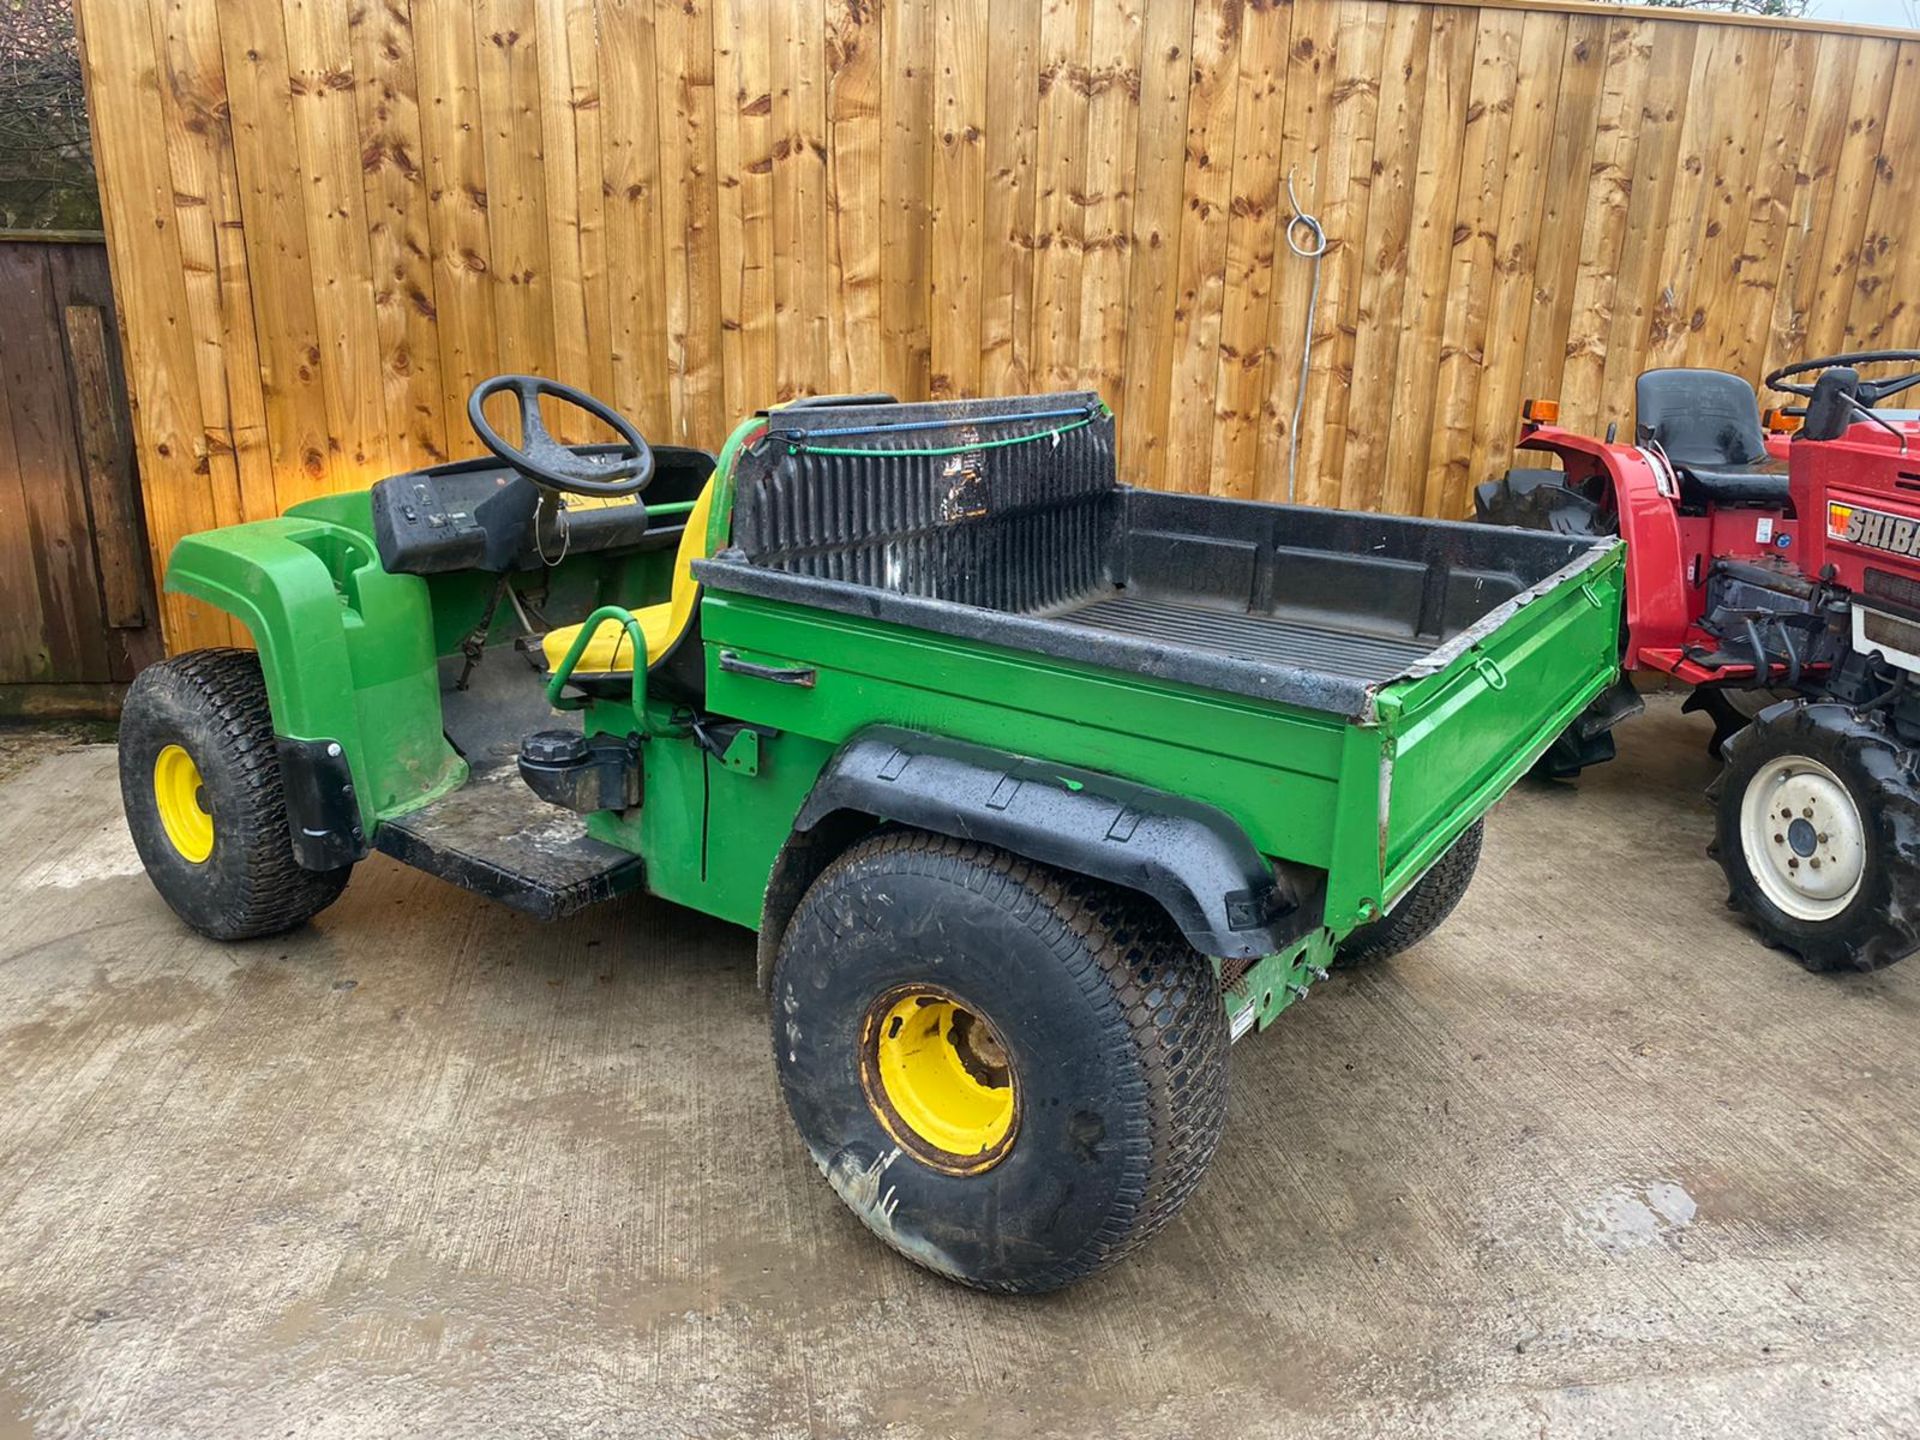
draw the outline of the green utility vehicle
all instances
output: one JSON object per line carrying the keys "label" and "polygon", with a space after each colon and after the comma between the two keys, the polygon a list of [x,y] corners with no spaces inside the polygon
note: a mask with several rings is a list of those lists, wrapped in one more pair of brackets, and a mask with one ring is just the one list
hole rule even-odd
{"label": "green utility vehicle", "polygon": [[[1404,949],[1452,909],[1478,860],[1482,814],[1616,676],[1622,551],[1610,540],[1144,491],[1116,484],[1113,417],[1092,393],[918,404],[865,395],[794,402],[742,422],[718,455],[648,443],[603,403],[546,380],[504,375],[475,390],[468,415],[494,458],[437,466],[180,542],[166,584],[236,616],[259,648],[185,653],[140,675],[124,709],[120,766],[129,825],[154,885],[191,926],[237,940],[296,927],[330,904],[374,849],[542,918],[642,890],[755,929],[777,1072],[796,1125],[831,1186],[878,1236],[927,1268],[982,1289],[1035,1292],[1071,1283],[1128,1252],[1175,1214],[1207,1167],[1225,1118],[1229,1042],[1268,1025],[1336,961]],[[605,446],[561,446],[542,423],[541,397],[587,409],[620,437]],[[493,429],[484,405],[502,390],[519,400],[518,444]]]}

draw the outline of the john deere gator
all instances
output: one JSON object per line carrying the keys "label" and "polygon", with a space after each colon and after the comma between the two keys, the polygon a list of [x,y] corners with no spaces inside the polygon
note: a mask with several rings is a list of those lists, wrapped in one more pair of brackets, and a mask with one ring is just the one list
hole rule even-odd
{"label": "john deere gator", "polygon": [[[1226,1118],[1229,1044],[1270,1025],[1336,964],[1407,948],[1446,917],[1474,872],[1485,812],[1617,674],[1622,552],[1616,541],[1134,489],[1117,481],[1113,416],[1089,392],[904,405],[882,395],[810,399],[750,415],[715,453],[654,445],[602,402],[545,379],[502,375],[475,390],[468,413],[488,456],[412,472],[179,542],[165,583],[237,618],[256,647],[183,653],[142,673],[127,699],[120,750],[126,816],[154,886],[185,922],[236,942],[300,926],[331,904],[374,851],[550,921],[598,904],[685,904],[756,931],[775,1071],[801,1137],[832,1187],[880,1239],[931,1270],[984,1290],[1043,1292],[1112,1264],[1168,1222],[1201,1182]],[[597,415],[619,438],[600,445],[561,445],[543,423],[542,400]],[[517,441],[495,429],[486,404],[502,393],[518,404]]]}

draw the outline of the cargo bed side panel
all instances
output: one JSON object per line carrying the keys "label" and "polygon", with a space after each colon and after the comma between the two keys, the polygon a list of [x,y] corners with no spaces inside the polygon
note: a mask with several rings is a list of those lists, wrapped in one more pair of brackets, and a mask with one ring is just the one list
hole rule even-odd
{"label": "cargo bed side panel", "polygon": [[1386,740],[1382,788],[1388,802],[1379,826],[1385,897],[1389,903],[1540,756],[1550,743],[1617,675],[1624,550],[1616,548],[1602,560],[1528,601],[1496,627],[1471,639],[1438,673],[1386,687],[1376,705]]}

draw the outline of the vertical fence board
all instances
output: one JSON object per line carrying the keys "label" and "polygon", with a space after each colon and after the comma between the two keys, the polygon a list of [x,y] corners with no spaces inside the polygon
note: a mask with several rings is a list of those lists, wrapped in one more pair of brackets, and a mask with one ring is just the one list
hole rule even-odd
{"label": "vertical fence board", "polygon": [[[604,185],[591,182],[604,171],[599,161],[596,106],[581,104],[597,91],[597,44],[575,51],[573,30],[561,0],[537,0],[534,16],[534,42],[538,76],[537,130],[541,173],[555,373],[580,377],[576,383],[594,385],[597,371],[603,394],[612,376],[606,359],[595,365],[595,340],[602,358],[608,355],[607,337],[594,333],[606,324],[605,297],[597,276],[591,295],[589,249],[604,232]],[[554,434],[565,441],[578,442],[604,438],[604,431],[569,406],[555,411]]]}
{"label": "vertical fence board", "polygon": [[1207,486],[1213,493],[1249,497],[1256,488],[1261,419],[1270,350],[1268,335],[1274,266],[1282,139],[1291,98],[1316,81],[1321,57],[1312,56],[1312,68],[1289,67],[1291,23],[1306,7],[1256,0],[1242,14],[1236,86],[1239,95],[1233,131],[1222,303],[1217,356],[1214,365],[1213,445]]}
{"label": "vertical fence board", "polygon": [[717,244],[715,38],[711,0],[659,0],[656,11],[661,103],[659,126],[660,171],[663,181],[658,232],[653,242],[665,251],[668,306],[668,350],[664,363],[673,384],[673,440],[714,445],[727,417],[721,353],[720,258]]}
{"label": "vertical fence board", "polygon": [[[233,164],[217,19],[211,0],[166,0],[153,8],[155,57],[166,75],[159,97],[166,128],[166,146],[174,189],[173,218],[190,325],[203,430],[194,447],[196,464],[204,464],[211,505],[220,524],[275,512],[271,464],[263,464],[262,397],[257,365],[231,375],[226,350],[237,348],[243,365],[253,352],[251,299],[241,308],[231,329],[223,276],[246,275],[244,260],[236,267],[222,266],[222,251],[241,248],[229,227],[236,219],[227,174]],[[245,448],[250,488],[242,479],[239,453]]]}
{"label": "vertical fence board", "polygon": [[1473,79],[1467,114],[1447,290],[1448,306],[1439,355],[1423,509],[1437,514],[1468,481],[1480,374],[1486,358],[1484,349],[1498,233],[1498,212],[1510,158],[1507,147],[1515,109],[1523,16],[1490,9],[1481,13],[1476,39]]}
{"label": "vertical fence board", "polygon": [[1608,161],[1597,154],[1602,144],[1602,103],[1609,58],[1606,19],[1581,14],[1570,20],[1560,79],[1560,93],[1542,186],[1545,192],[1534,266],[1532,301],[1526,321],[1526,341],[1521,373],[1523,390],[1544,395],[1562,395],[1569,340],[1585,234],[1582,219],[1590,199],[1595,172]]}
{"label": "vertical fence board", "polygon": [[591,102],[595,116],[581,154],[583,184],[592,186],[591,175],[599,173],[601,237],[582,233],[582,273],[590,324],[603,311],[605,355],[594,345],[593,364],[607,368],[607,398],[648,432],[665,438],[674,434],[669,355],[668,253],[661,222],[676,187],[665,181],[661,167],[659,98],[650,87],[628,84],[624,76],[652,73],[658,63],[654,0],[612,0],[602,8],[596,34],[591,0],[570,0],[569,46],[576,55],[590,40],[597,46]]}
{"label": "vertical fence board", "polygon": [[[1436,12],[1422,7],[1404,7],[1390,16],[1380,70],[1380,88],[1372,153],[1373,186],[1367,214],[1366,240],[1358,253],[1359,278],[1343,434],[1348,437],[1337,485],[1343,503],[1375,495],[1388,441],[1386,429],[1369,423],[1369,409],[1393,393],[1406,301],[1410,239],[1422,131],[1417,121],[1424,107]],[[1277,470],[1271,465],[1264,467],[1269,499],[1281,493]],[[1275,253],[1291,258],[1284,248]]]}
{"label": "vertical fence board", "polygon": [[1193,59],[1185,151],[1185,202],[1179,240],[1168,412],[1163,419],[1167,456],[1157,482],[1173,490],[1206,491],[1211,476],[1215,391],[1230,215],[1233,145],[1239,89],[1236,78],[1244,12],[1239,0],[1196,0],[1192,44]]}
{"label": "vertical fence board", "polygon": [[942,397],[974,395],[980,392],[983,350],[981,289],[982,237],[985,198],[984,141],[987,124],[988,66],[980,63],[987,50],[988,0],[951,0],[939,8],[934,27],[934,98],[931,197],[929,212],[930,268],[929,276],[931,393]]}
{"label": "vertical fence board", "polygon": [[[1808,313],[1807,334],[1801,354],[1839,353],[1854,339],[1853,310],[1856,277],[1863,253],[1870,198],[1882,151],[1889,143],[1886,121],[1901,47],[1886,41],[1865,42],[1851,93],[1852,103],[1842,144],[1822,248],[1823,260]],[[1895,137],[1891,142],[1896,154],[1903,143],[1911,149],[1912,137]]]}
{"label": "vertical fence board", "polygon": [[880,323],[882,187],[881,183],[882,27],[876,11],[865,5],[835,4],[828,14],[825,54],[827,73],[827,174],[828,249],[825,274],[815,279],[827,290],[830,391],[854,393],[880,389],[886,375]]}
{"label": "vertical fence board", "polygon": [[1883,141],[1875,174],[1853,294],[1848,309],[1847,337],[1861,348],[1875,349],[1905,347],[1915,331],[1916,282],[1920,282],[1920,242],[1914,235],[1914,218],[1920,215],[1920,146],[1899,143],[1895,138],[1920,133],[1920,41],[1900,45]]}
{"label": "vertical fence board", "polygon": [[1430,403],[1436,386],[1449,299],[1448,280],[1460,179],[1460,151],[1453,138],[1462,133],[1468,120],[1476,37],[1474,13],[1452,7],[1435,12],[1419,128],[1419,151],[1414,181],[1406,266],[1408,278],[1399,325],[1397,368],[1384,400],[1361,396],[1359,404],[1386,403],[1397,422],[1389,426],[1381,484],[1381,507],[1399,513],[1416,513],[1424,504],[1431,431],[1425,422],[1407,423]]}
{"label": "vertical fence board", "polygon": [[413,0],[412,14],[427,201],[430,289],[444,415],[450,450],[457,454],[466,429],[465,402],[471,388],[493,370],[498,349],[491,290],[491,248],[487,230],[488,196],[472,26],[466,6],[454,0]]}
{"label": "vertical fence board", "polygon": [[880,275],[880,315],[886,388],[904,396],[927,396],[931,390],[928,278],[930,271],[928,223],[932,117],[931,58],[935,49],[931,7],[912,0],[886,0],[881,40],[882,71],[881,138],[882,203]]}
{"label": "vertical fence board", "polygon": [[1493,271],[1474,420],[1466,464],[1453,464],[1438,509],[1457,514],[1470,508],[1472,487],[1483,475],[1505,467],[1519,403],[1529,315],[1536,301],[1540,235],[1547,188],[1527,164],[1528,157],[1551,152],[1561,92],[1569,18],[1535,11],[1526,16],[1519,57],[1519,69],[1492,256]]}
{"label": "vertical fence board", "polygon": [[401,5],[369,5],[351,12],[350,25],[358,119],[386,451],[392,464],[449,456],[449,419],[441,377],[429,210],[411,14]]}
{"label": "vertical fence board", "polygon": [[0,245],[0,293],[8,298],[8,341],[0,350],[0,404],[8,408],[12,451],[23,486],[24,537],[37,587],[39,631],[46,649],[44,681],[75,681],[107,672],[104,638],[99,623],[99,584],[91,547],[84,477],[74,442],[74,420],[67,386],[48,379],[65,375],[62,315],[56,300],[47,246]]}
{"label": "vertical fence board", "polygon": [[1135,135],[1134,180],[1128,245],[1131,253],[1128,292],[1121,316],[1125,329],[1121,384],[1109,393],[1120,407],[1123,474],[1130,482],[1158,487],[1165,484],[1167,411],[1174,363],[1186,132],[1195,62],[1191,51],[1193,15],[1185,5],[1153,4],[1142,19],[1140,109]]}
{"label": "vertical fence board", "polygon": [[1654,27],[1646,22],[1620,19],[1609,22],[1606,58],[1596,121],[1559,392],[1564,424],[1591,428],[1599,419],[1607,372],[1607,346],[1614,309],[1620,298],[1619,276],[1634,182],[1635,159],[1642,136]]}
{"label": "vertical fence board", "polygon": [[485,177],[485,218],[490,250],[489,268],[496,334],[498,369],[548,375],[554,371],[555,337],[552,303],[554,283],[545,218],[545,160],[541,130],[540,67],[533,0],[481,0],[473,6],[475,69]]}
{"label": "vertical fence board", "polygon": [[824,0],[783,0],[776,13],[774,124],[774,233],[786,243],[775,243],[774,296],[776,327],[776,398],[784,401],[804,394],[821,393],[830,385],[828,267],[827,109],[822,54],[827,38]]}
{"label": "vertical fence board", "polygon": [[[1326,255],[1319,305],[1313,319],[1316,343],[1309,370],[1307,405],[1318,421],[1300,436],[1299,469],[1308,482],[1299,487],[1299,496],[1317,504],[1340,504],[1362,289],[1369,260],[1366,249],[1375,185],[1375,130],[1383,88],[1399,93],[1409,84],[1418,13],[1402,9],[1393,13],[1393,51],[1383,53],[1389,17],[1383,8],[1342,6],[1326,113],[1328,124],[1320,219],[1343,240]],[[1271,477],[1262,477],[1259,498],[1274,498]],[[1375,487],[1368,485],[1363,496],[1370,500]]]}
{"label": "vertical fence board", "polygon": [[1093,11],[1085,70],[1088,114],[1085,201],[1084,261],[1081,268],[1080,333],[1077,362],[1086,383],[1106,396],[1117,412],[1123,436],[1127,433],[1125,367],[1131,317],[1129,302],[1134,253],[1132,216],[1136,184],[1136,140],[1141,120],[1142,0],[1091,0]]}

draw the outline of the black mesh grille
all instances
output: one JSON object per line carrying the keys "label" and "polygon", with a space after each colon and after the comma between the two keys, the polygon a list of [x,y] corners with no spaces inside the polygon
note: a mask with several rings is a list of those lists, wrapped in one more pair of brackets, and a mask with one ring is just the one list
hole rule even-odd
{"label": "black mesh grille", "polygon": [[1920,614],[1920,582],[1878,568],[1868,568],[1864,575],[1864,592],[1868,597],[1893,603]]}
{"label": "black mesh grille", "polygon": [[[1003,611],[1031,612],[1083,596],[1104,583],[1117,503],[1112,423],[1089,394],[808,411],[773,416],[774,437],[737,464],[733,543],[755,564],[786,572]],[[1053,438],[942,455],[908,454],[1049,431],[1074,422],[1070,417],[1030,420],[1000,418],[1062,409],[1094,414],[1092,421]],[[926,423],[932,428],[868,435],[822,435],[826,431]],[[858,455],[820,454],[811,446],[866,452]]]}
{"label": "black mesh grille", "polygon": [[1911,621],[1868,609],[1863,611],[1863,633],[1867,642],[1887,646],[1911,654],[1920,654],[1920,625]]}

